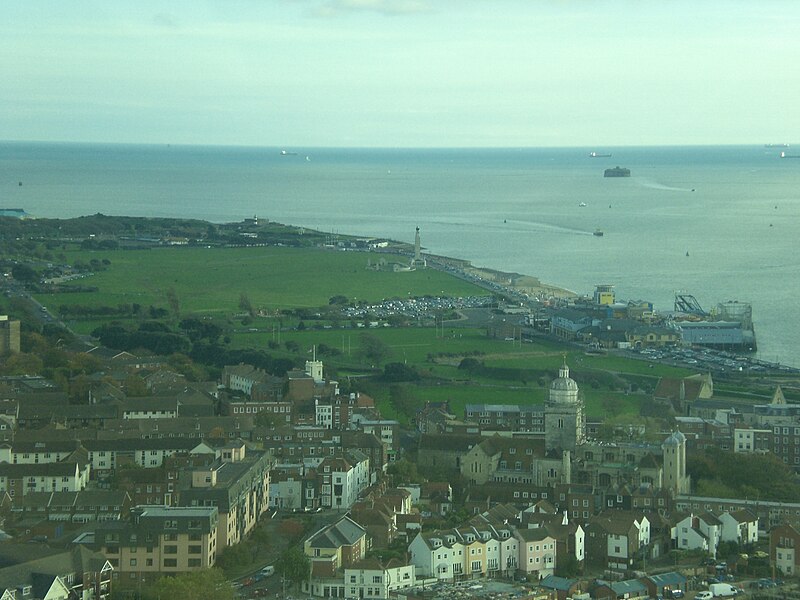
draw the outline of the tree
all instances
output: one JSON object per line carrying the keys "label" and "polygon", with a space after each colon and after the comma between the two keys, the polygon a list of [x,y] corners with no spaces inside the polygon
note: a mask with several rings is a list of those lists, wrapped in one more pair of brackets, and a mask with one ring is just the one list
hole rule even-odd
{"label": "tree", "polygon": [[295,584],[308,580],[310,573],[310,561],[301,548],[295,547],[284,552],[278,560],[275,565],[277,572],[282,574],[286,579]]}
{"label": "tree", "polygon": [[150,392],[143,378],[134,374],[129,374],[126,378],[124,384],[124,388],[127,396],[140,397],[149,396]]}
{"label": "tree", "polygon": [[368,360],[374,364],[378,364],[384,361],[391,353],[389,346],[379,338],[369,333],[361,333],[360,338],[361,352]]}
{"label": "tree", "polygon": [[566,578],[572,578],[578,576],[580,573],[580,565],[574,553],[566,553],[566,556],[557,561],[557,565],[555,571],[555,575]]}
{"label": "tree", "polygon": [[252,304],[247,294],[243,292],[240,295],[239,303],[239,307],[241,311],[248,313],[252,317],[255,312]]}
{"label": "tree", "polygon": [[417,381],[420,379],[420,375],[415,368],[404,363],[395,362],[385,364],[383,379],[388,382]]}
{"label": "tree", "polygon": [[43,366],[43,362],[37,355],[20,352],[12,355],[5,360],[5,364],[0,363],[0,372],[5,375],[37,375],[41,373]]}
{"label": "tree", "polygon": [[397,412],[409,418],[413,418],[420,403],[411,391],[407,385],[397,384],[392,384],[389,389],[390,402]]}
{"label": "tree", "polygon": [[[252,558],[251,554],[244,543],[237,544],[225,547],[217,556],[216,565],[226,573],[236,572],[242,565],[246,565],[252,563]],[[180,596],[190,598],[193,596]]]}
{"label": "tree", "polygon": [[233,589],[221,570],[217,568],[179,574],[173,577],[162,577],[144,591],[144,595],[147,600],[152,600],[170,598],[174,599],[187,598],[194,600],[234,600],[235,596]]}
{"label": "tree", "polygon": [[402,458],[401,460],[390,463],[387,469],[387,473],[392,476],[394,485],[406,483],[423,483],[425,480],[418,472],[416,463]]}
{"label": "tree", "polygon": [[16,280],[25,283],[29,283],[38,280],[39,276],[36,270],[29,266],[30,265],[20,263],[13,266],[12,271],[11,269],[12,277]]}
{"label": "tree", "polygon": [[464,370],[472,374],[478,372],[483,365],[478,359],[471,357],[466,357],[461,360],[458,367],[459,370]]}
{"label": "tree", "polygon": [[174,288],[170,287],[166,293],[166,298],[174,316],[176,319],[180,318],[180,302],[176,292]]}

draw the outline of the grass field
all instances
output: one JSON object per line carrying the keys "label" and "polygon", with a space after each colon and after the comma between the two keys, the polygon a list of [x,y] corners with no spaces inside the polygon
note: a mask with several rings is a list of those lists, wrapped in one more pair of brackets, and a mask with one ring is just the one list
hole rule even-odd
{"label": "grass field", "polygon": [[63,304],[116,306],[123,303],[168,307],[168,290],[174,290],[182,313],[229,314],[239,311],[240,294],[246,294],[253,306],[269,311],[286,308],[326,306],[331,296],[342,295],[352,300],[378,301],[389,298],[430,295],[486,295],[484,290],[450,275],[431,269],[407,272],[375,271],[366,269],[368,259],[374,264],[382,258],[401,259],[381,254],[273,247],[220,249],[182,248],[123,251],[73,252],[68,255],[68,260],[108,259],[111,263],[108,269],[78,281],[75,285],[96,286],[99,292],[45,295],[37,297],[46,305],[56,307]]}
{"label": "grass field", "polygon": [[[188,248],[123,251],[74,252],[68,260],[109,259],[109,268],[76,283],[98,287],[99,292],[39,296],[40,301],[55,310],[62,304],[106,306],[135,303],[168,308],[170,292],[178,298],[181,314],[213,317],[224,326],[231,348],[269,348],[271,354],[299,359],[310,358],[313,347],[327,346],[336,353],[320,356],[330,371],[345,375],[379,371],[387,361],[413,365],[425,375],[424,385],[409,386],[409,392],[418,403],[449,400],[454,413],[462,417],[467,403],[540,404],[545,401],[549,379],[566,359],[574,376],[580,379],[588,416],[638,415],[643,396],[619,392],[597,373],[610,372],[650,386],[661,376],[683,376],[688,371],[610,355],[589,356],[577,349],[546,340],[520,344],[487,336],[484,328],[446,327],[443,331],[431,327],[311,329],[316,322],[308,321],[306,330],[294,329],[298,321],[289,317],[257,317],[245,326],[231,317],[240,311],[240,296],[245,293],[253,306],[271,315],[277,310],[326,306],[332,296],[341,295],[353,300],[379,301],[385,298],[431,295],[486,295],[484,290],[446,274],[430,269],[411,272],[372,271],[366,268],[368,259],[374,263],[386,255],[272,247],[218,249]],[[381,364],[374,364],[361,353],[362,335],[378,337],[389,350]],[[389,401],[388,385],[376,388],[375,397],[386,418],[398,417]],[[464,356],[472,356],[486,366],[484,370],[469,372],[457,368]],[[70,322],[75,329],[84,333],[113,318]],[[285,346],[288,341],[296,342],[300,350],[291,353]]]}

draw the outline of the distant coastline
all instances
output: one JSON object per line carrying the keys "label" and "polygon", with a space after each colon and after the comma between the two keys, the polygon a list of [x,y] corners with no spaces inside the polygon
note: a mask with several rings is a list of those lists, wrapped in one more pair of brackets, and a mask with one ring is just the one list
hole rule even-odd
{"label": "distant coastline", "polygon": [[[189,216],[216,224],[232,222],[255,215],[323,231],[334,237],[340,232],[412,242],[416,225],[421,228],[423,244],[436,254],[467,259],[488,269],[528,274],[586,296],[598,281],[612,283],[624,298],[646,298],[663,311],[672,308],[675,289],[694,294],[703,306],[730,299],[751,302],[759,332],[759,355],[769,361],[800,365],[800,322],[783,299],[800,296],[800,281],[795,276],[793,241],[800,235],[800,220],[794,218],[792,199],[800,184],[800,171],[762,143],[748,145],[602,148],[603,153],[613,153],[613,164],[602,164],[587,155],[599,148],[401,149],[298,148],[298,157],[282,157],[276,148],[0,143],[0,158],[9,177],[1,188],[4,207],[22,207],[34,215],[65,218],[97,213],[174,218]],[[630,179],[602,179],[603,168],[619,164],[632,170]],[[606,234],[601,239],[591,234],[598,228]]]}

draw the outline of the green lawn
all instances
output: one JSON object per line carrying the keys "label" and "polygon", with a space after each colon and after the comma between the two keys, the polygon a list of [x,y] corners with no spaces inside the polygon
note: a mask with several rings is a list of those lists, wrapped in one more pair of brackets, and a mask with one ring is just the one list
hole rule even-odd
{"label": "green lawn", "polygon": [[70,252],[67,257],[70,262],[108,259],[111,263],[108,269],[78,281],[74,285],[97,286],[98,292],[38,296],[45,305],[56,307],[63,304],[99,305],[114,306],[125,303],[168,307],[167,293],[172,289],[178,297],[181,313],[230,314],[238,311],[241,294],[246,294],[253,306],[270,311],[282,308],[315,307],[327,305],[331,296],[342,295],[352,300],[378,301],[388,298],[431,295],[486,295],[484,290],[447,274],[431,269],[408,272],[374,271],[366,269],[368,259],[374,263],[387,255],[370,253],[329,251],[313,248],[299,249],[293,248],[266,247],[216,249],[188,248],[118,251]]}

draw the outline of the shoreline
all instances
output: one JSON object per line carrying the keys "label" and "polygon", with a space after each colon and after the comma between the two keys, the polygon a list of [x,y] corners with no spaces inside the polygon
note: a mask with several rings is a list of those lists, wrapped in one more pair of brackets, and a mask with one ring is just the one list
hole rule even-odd
{"label": "shoreline", "polygon": [[[503,287],[512,293],[526,296],[530,299],[541,301],[552,299],[569,299],[582,297],[578,293],[558,286],[544,283],[534,276],[473,265],[471,261],[453,257],[428,253],[421,254],[430,268],[437,268],[449,272],[454,269],[460,271],[465,277],[477,279],[489,284]],[[405,242],[391,240],[396,246],[392,249],[392,253],[413,257],[413,246]]]}

